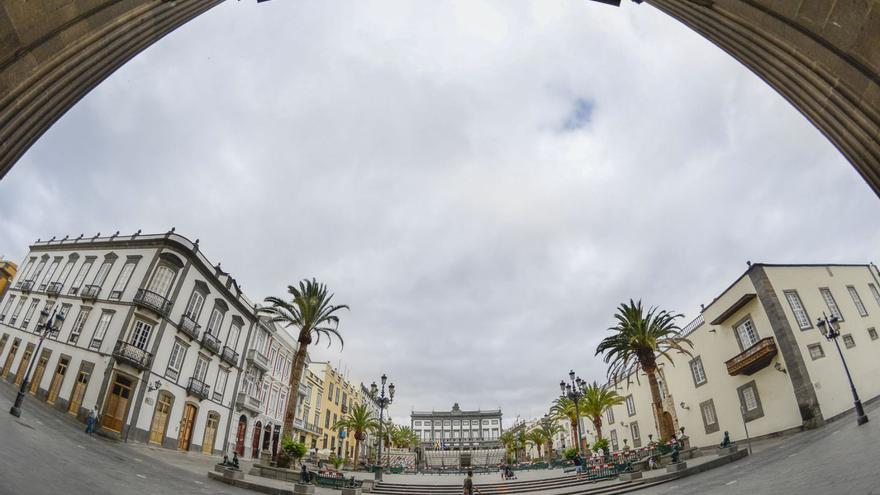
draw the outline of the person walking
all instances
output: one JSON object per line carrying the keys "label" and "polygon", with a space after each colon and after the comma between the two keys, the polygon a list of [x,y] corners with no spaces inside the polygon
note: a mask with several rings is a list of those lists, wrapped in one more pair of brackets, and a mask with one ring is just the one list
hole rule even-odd
{"label": "person walking", "polygon": [[467,470],[467,476],[464,481],[463,486],[463,495],[474,495],[474,493],[482,493],[477,489],[476,489],[473,483],[473,474],[472,470]]}
{"label": "person walking", "polygon": [[90,412],[88,418],[87,416],[85,433],[91,435],[95,430],[98,419],[98,409],[96,405]]}
{"label": "person walking", "polygon": [[584,470],[584,461],[581,457],[579,453],[574,456],[573,460],[576,470],[576,478],[581,480]]}

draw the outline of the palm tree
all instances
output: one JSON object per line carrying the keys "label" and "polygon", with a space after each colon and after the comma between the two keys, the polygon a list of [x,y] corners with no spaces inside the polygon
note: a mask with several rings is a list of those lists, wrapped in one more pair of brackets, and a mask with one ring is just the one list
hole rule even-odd
{"label": "palm tree", "polygon": [[515,450],[516,438],[515,434],[508,430],[507,431],[503,431],[499,437],[501,444],[505,447],[507,454],[508,454]]}
{"label": "palm tree", "polygon": [[624,400],[617,392],[604,385],[600,386],[595,380],[584,389],[583,405],[580,410],[584,415],[590,418],[596,431],[597,439],[602,439],[602,416],[606,410],[615,405],[621,404]]}
{"label": "palm tree", "polygon": [[585,405],[583,398],[579,399],[576,408],[574,401],[565,396],[563,396],[556,399],[550,409],[551,417],[557,420],[567,420],[570,425],[570,429],[572,445],[580,450],[581,441],[578,437],[578,411],[583,409]]}
{"label": "palm tree", "polygon": [[663,420],[663,406],[657,378],[658,368],[658,358],[666,359],[674,366],[674,362],[669,353],[673,350],[688,356],[693,356],[683,345],[693,346],[690,340],[679,335],[680,330],[675,321],[683,315],[652,307],[645,313],[641,301],[635,302],[630,300],[629,304],[623,303],[619,306],[615,315],[616,325],[608,329],[615,333],[602,340],[596,350],[596,355],[604,354],[604,362],[609,365],[608,377],[616,383],[634,373],[637,379],[641,370],[647,375],[651,392],[655,419],[659,426],[658,430],[661,438],[669,438],[674,432],[669,430],[673,427]]}
{"label": "palm tree", "polygon": [[546,416],[540,420],[537,427],[532,431],[539,431],[545,442],[545,454],[549,456],[552,448],[553,437],[558,433],[562,431],[563,429],[552,417]]}
{"label": "palm tree", "polygon": [[515,440],[515,447],[516,451],[515,453],[517,462],[520,462],[519,452],[522,451],[523,453],[523,458],[525,455],[525,450],[527,446],[528,441],[527,433],[523,427],[516,433]]}
{"label": "palm tree", "polygon": [[319,343],[322,336],[326,337],[329,346],[335,336],[343,346],[343,340],[338,331],[339,319],[334,313],[343,309],[349,309],[347,305],[332,305],[333,294],[329,292],[327,286],[314,280],[303,279],[298,286],[288,285],[288,293],[293,297],[290,302],[278,297],[268,297],[264,300],[269,306],[258,309],[258,314],[269,316],[269,321],[280,324],[284,327],[294,327],[298,333],[297,340],[299,344],[293,361],[290,380],[291,399],[287,401],[283,425],[283,430],[288,436],[292,433],[297,402],[296,398],[302,378],[308,346],[314,342]]}
{"label": "palm tree", "polygon": [[355,440],[355,452],[354,465],[356,469],[359,463],[360,447],[361,442],[365,439],[368,432],[375,431],[378,427],[378,422],[374,416],[372,410],[368,408],[365,404],[358,404],[353,406],[345,416],[338,421],[331,427],[335,432],[344,429],[354,436]]}
{"label": "palm tree", "polygon": [[403,426],[401,427],[396,427],[392,433],[392,442],[396,448],[408,448],[419,443],[419,438],[411,428],[407,426]]}
{"label": "palm tree", "polygon": [[534,446],[537,450],[539,459],[543,459],[542,450],[547,441],[543,431],[539,428],[534,428],[526,434],[526,439],[528,443]]}

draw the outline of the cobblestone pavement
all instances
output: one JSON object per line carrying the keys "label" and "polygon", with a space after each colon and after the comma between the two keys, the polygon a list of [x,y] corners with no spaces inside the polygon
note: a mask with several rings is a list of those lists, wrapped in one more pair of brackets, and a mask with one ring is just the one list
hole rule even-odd
{"label": "cobblestone pavement", "polygon": [[711,494],[793,495],[810,494],[839,494],[880,495],[880,474],[877,470],[877,462],[880,457],[880,401],[865,408],[872,421],[857,427],[854,414],[849,414],[818,429],[794,435],[785,440],[755,451],[753,455],[724,467],[637,492],[641,495],[656,494],[694,495]]}

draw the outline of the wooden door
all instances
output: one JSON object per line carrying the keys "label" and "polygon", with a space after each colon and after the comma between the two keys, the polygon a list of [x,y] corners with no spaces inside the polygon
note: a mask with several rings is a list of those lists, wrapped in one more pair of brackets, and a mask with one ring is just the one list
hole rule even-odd
{"label": "wooden door", "polygon": [[119,433],[123,427],[132,389],[133,381],[123,376],[117,375],[115,379],[106,403],[102,417],[102,426],[112,431]]}
{"label": "wooden door", "polygon": [[239,421],[236,439],[236,443],[235,452],[240,456],[244,456],[244,447],[246,439],[247,423],[245,416],[241,416]]}
{"label": "wooden door", "polygon": [[193,429],[197,408],[191,404],[186,404],[179,428],[179,434],[178,449],[185,451],[188,451],[191,443]]}
{"label": "wooden door", "polygon": [[31,358],[33,351],[33,345],[29,343],[24,352],[19,364],[14,380],[14,385],[20,385],[24,379],[25,374]]}
{"label": "wooden door", "polygon": [[52,380],[47,398],[47,402],[52,405],[57,398],[69,363],[69,358],[61,357],[56,367],[55,373]]}
{"label": "wooden door", "polygon": [[73,391],[72,390],[68,411],[70,414],[77,415],[82,404],[90,377],[90,372],[85,370],[80,370],[77,376]]}
{"label": "wooden door", "polygon": [[166,433],[167,426],[173,402],[173,397],[165,393],[161,393],[158,398],[151,425],[149,438],[149,442],[158,445],[162,445],[164,437]]}
{"label": "wooden door", "polygon": [[2,372],[2,377],[5,378],[7,377],[12,366],[13,361],[19,345],[19,341],[14,341],[10,349],[5,363]]}
{"label": "wooden door", "polygon": [[30,383],[29,392],[30,394],[35,395],[38,389],[39,389],[39,385],[42,380],[45,370],[47,366],[50,355],[44,351],[41,354],[36,367],[34,374]]}
{"label": "wooden door", "polygon": [[202,452],[209,455],[213,453],[215,439],[219,421],[219,417],[214,413],[209,413],[206,424],[203,439],[202,448]]}
{"label": "wooden door", "polygon": [[257,422],[254,428],[253,438],[252,443],[252,458],[257,459],[259,456],[260,444],[261,442],[262,426],[260,422]]}

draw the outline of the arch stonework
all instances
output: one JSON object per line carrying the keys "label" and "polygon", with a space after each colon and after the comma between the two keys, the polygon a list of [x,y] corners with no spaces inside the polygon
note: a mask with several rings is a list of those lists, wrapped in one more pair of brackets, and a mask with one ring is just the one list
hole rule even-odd
{"label": "arch stonework", "polygon": [[[787,99],[839,149],[876,193],[880,196],[880,0],[643,0],[688,26],[741,62]],[[129,59],[170,32],[224,0],[56,0],[52,2],[3,2],[0,6],[0,180],[32,144],[77,101]]]}

